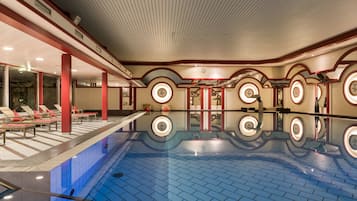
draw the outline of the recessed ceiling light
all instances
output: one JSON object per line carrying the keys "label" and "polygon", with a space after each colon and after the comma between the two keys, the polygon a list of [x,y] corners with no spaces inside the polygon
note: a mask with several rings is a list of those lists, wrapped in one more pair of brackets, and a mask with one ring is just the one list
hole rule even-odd
{"label": "recessed ceiling light", "polygon": [[75,69],[70,70],[73,72],[77,72],[79,70]]}
{"label": "recessed ceiling light", "polygon": [[8,46],[4,46],[3,49],[5,51],[11,51],[15,48]]}
{"label": "recessed ceiling light", "polygon": [[39,61],[44,61],[44,58],[40,57],[38,57],[34,60]]}
{"label": "recessed ceiling light", "polygon": [[9,200],[13,198],[13,195],[8,195],[2,198],[5,200]]}
{"label": "recessed ceiling light", "polygon": [[57,74],[57,72],[54,72],[54,74]]}
{"label": "recessed ceiling light", "polygon": [[41,180],[45,177],[42,175],[38,175],[40,176],[36,176],[36,180]]}

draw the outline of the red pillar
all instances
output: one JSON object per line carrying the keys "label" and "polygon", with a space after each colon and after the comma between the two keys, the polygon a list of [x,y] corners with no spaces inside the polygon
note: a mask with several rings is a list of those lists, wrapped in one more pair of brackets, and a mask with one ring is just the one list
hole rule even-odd
{"label": "red pillar", "polygon": [[224,115],[225,105],[225,89],[223,86],[221,89],[221,107],[222,105],[221,110],[222,110],[221,117],[221,131],[224,131],[224,117],[225,113]]}
{"label": "red pillar", "polygon": [[71,80],[72,82],[71,73],[71,55],[67,54],[63,54],[62,57],[62,63],[61,84],[61,97],[62,117],[62,132],[69,133],[71,132]]}
{"label": "red pillar", "polygon": [[135,86],[133,93],[133,110],[136,110],[137,109],[136,102],[136,94],[137,96],[136,91],[137,93],[136,89],[137,89]]}
{"label": "red pillar", "polygon": [[107,72],[103,72],[102,75],[102,120],[107,120],[108,118],[107,111],[108,113],[108,76]]}
{"label": "red pillar", "polygon": [[186,108],[188,112],[190,109],[190,97],[191,99],[190,95],[191,91],[190,93],[190,88],[187,88],[186,102],[187,106]]}
{"label": "red pillar", "polygon": [[132,105],[133,102],[132,98],[133,100],[132,86],[129,86],[129,105]]}
{"label": "red pillar", "polygon": [[122,107],[123,103],[122,105],[123,95],[123,89],[121,86],[119,89],[119,110],[122,110]]}
{"label": "red pillar", "polygon": [[43,101],[43,72],[39,72],[38,74],[39,86],[39,103],[37,104],[42,105],[44,104]]}

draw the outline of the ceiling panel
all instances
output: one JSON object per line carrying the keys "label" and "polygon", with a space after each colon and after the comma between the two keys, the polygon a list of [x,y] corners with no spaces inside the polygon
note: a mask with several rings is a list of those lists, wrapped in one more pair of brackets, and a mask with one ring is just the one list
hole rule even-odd
{"label": "ceiling panel", "polygon": [[74,1],[52,0],[58,5],[73,16],[79,15],[82,19],[80,25],[111,51],[119,60],[144,61],[166,61],[196,59],[201,60],[256,60],[276,58],[323,40],[337,35],[357,27],[357,1],[353,0],[229,0],[102,0],[78,0]]}
{"label": "ceiling panel", "polygon": [[[57,75],[61,74],[61,56],[63,52],[51,46],[16,29],[4,23],[0,22],[1,37],[0,38],[0,62],[20,67],[31,67],[31,70]],[[84,62],[76,57],[72,57],[72,77],[75,79],[101,80],[103,71]],[[124,79],[110,76],[110,82],[117,86],[124,86],[128,85],[128,81]],[[2,47],[13,47],[13,51],[4,51]],[[43,61],[36,61],[37,56],[43,58]]]}

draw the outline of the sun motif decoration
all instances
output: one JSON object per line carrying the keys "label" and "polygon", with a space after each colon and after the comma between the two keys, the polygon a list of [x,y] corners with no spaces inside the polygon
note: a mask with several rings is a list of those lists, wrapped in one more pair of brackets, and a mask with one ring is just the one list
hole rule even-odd
{"label": "sun motif decoration", "polygon": [[154,100],[159,103],[165,103],[169,101],[172,97],[173,93],[172,89],[169,84],[165,83],[158,83],[153,86],[151,93]]}
{"label": "sun motif decoration", "polygon": [[259,93],[258,87],[252,83],[246,83],[242,85],[239,90],[239,96],[241,100],[245,103],[252,103],[256,101],[256,98],[252,97],[255,95],[258,95]]}
{"label": "sun motif decoration", "polygon": [[301,82],[297,80],[298,81],[294,81],[291,87],[290,93],[291,99],[294,102],[292,103],[298,104],[302,102],[304,95],[304,90],[303,86]]}

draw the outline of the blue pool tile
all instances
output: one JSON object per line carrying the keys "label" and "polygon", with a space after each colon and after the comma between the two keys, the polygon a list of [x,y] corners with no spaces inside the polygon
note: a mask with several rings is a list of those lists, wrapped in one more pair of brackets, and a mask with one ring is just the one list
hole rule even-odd
{"label": "blue pool tile", "polygon": [[330,193],[336,195],[338,195],[346,197],[352,197],[353,195],[353,194],[344,190],[340,189],[333,188],[329,188],[328,191]]}
{"label": "blue pool tile", "polygon": [[196,196],[194,197],[200,200],[209,200],[212,198],[206,194],[205,194],[201,192],[197,191],[195,192],[191,195]]}
{"label": "blue pool tile", "polygon": [[229,198],[235,199],[238,200],[238,198],[242,197],[239,195],[238,194],[238,193],[226,190],[224,190],[220,193],[223,195]]}
{"label": "blue pool tile", "polygon": [[134,196],[140,200],[150,201],[154,200],[152,197],[142,192],[140,192],[134,195]]}
{"label": "blue pool tile", "polygon": [[302,196],[299,196],[295,194],[287,193],[283,196],[285,197],[292,200],[297,201],[307,201],[308,199]]}
{"label": "blue pool tile", "polygon": [[256,201],[272,201],[272,199],[267,197],[263,197],[263,196],[258,195],[253,199]]}
{"label": "blue pool tile", "polygon": [[186,192],[191,194],[196,191],[192,188],[188,186],[184,185],[181,185],[177,187],[184,192]]}
{"label": "blue pool tile", "polygon": [[321,201],[323,198],[321,196],[311,193],[304,192],[300,192],[299,196],[301,196],[308,199],[308,200]]}
{"label": "blue pool tile", "polygon": [[268,187],[264,189],[264,191],[275,195],[282,196],[286,193],[277,189],[277,188]]}
{"label": "blue pool tile", "polygon": [[120,200],[120,196],[115,193],[109,193],[111,194],[106,194],[106,196],[109,200],[113,201],[118,200]]}
{"label": "blue pool tile", "polygon": [[156,192],[154,192],[151,196],[154,200],[159,201],[164,201],[168,200],[168,196],[166,194],[166,196]]}
{"label": "blue pool tile", "polygon": [[221,192],[223,189],[223,188],[213,184],[210,183],[205,186],[209,189],[209,190],[217,192]]}
{"label": "blue pool tile", "polygon": [[[120,195],[121,200],[130,201],[137,201],[138,199],[129,193],[124,193]],[[113,201],[118,201],[116,200],[110,200]]]}
{"label": "blue pool tile", "polygon": [[250,192],[260,196],[261,197],[266,197],[267,198],[271,196],[271,193],[261,190],[257,189],[251,189]]}
{"label": "blue pool tile", "polygon": [[128,185],[129,186],[125,186],[124,189],[125,190],[133,195],[139,192],[139,190],[137,190],[137,189],[133,187]]}
{"label": "blue pool tile", "polygon": [[153,186],[141,186],[138,188],[136,189],[139,190],[139,191],[144,193],[148,195],[149,195],[155,192],[153,188],[151,187]]}
{"label": "blue pool tile", "polygon": [[168,188],[166,187],[164,188],[158,185],[155,185],[153,189],[154,191],[155,192],[156,192],[163,195],[168,193]]}
{"label": "blue pool tile", "polygon": [[272,194],[274,195],[271,195],[270,199],[271,197],[271,200],[282,201],[291,201],[291,199],[284,197],[276,195]]}
{"label": "blue pool tile", "polygon": [[248,191],[252,188],[254,188],[259,184],[255,184],[253,185],[252,183],[252,186],[255,186],[253,187],[250,187],[246,184],[235,183],[231,185],[236,188],[241,190]]}
{"label": "blue pool tile", "polygon": [[237,190],[236,193],[241,196],[244,197],[252,199],[255,197],[256,197],[256,193],[255,195],[254,193],[243,190]]}
{"label": "blue pool tile", "polygon": [[219,186],[226,190],[231,191],[233,192],[237,190],[237,188],[231,185],[226,184],[224,183],[220,183]]}
{"label": "blue pool tile", "polygon": [[168,196],[168,200],[173,201],[180,201],[185,200],[183,198],[175,194],[169,194]]}
{"label": "blue pool tile", "polygon": [[240,201],[255,201],[255,200],[247,197],[243,197],[238,200]]}
{"label": "blue pool tile", "polygon": [[350,197],[340,196],[338,200],[341,201],[356,201],[357,199],[357,197],[353,198]]}
{"label": "blue pool tile", "polygon": [[223,200],[226,199],[226,195],[225,197],[222,193],[219,193],[214,191],[210,191],[209,190],[208,195],[219,200]]}
{"label": "blue pool tile", "polygon": [[203,185],[198,184],[195,184],[191,187],[196,191],[198,191],[202,193],[206,193],[210,190],[208,188],[203,186]]}
{"label": "blue pool tile", "polygon": [[194,201],[198,199],[197,198],[191,194],[186,192],[183,192],[178,195],[178,196],[184,199],[185,200],[187,200],[192,201],[190,200]]}

